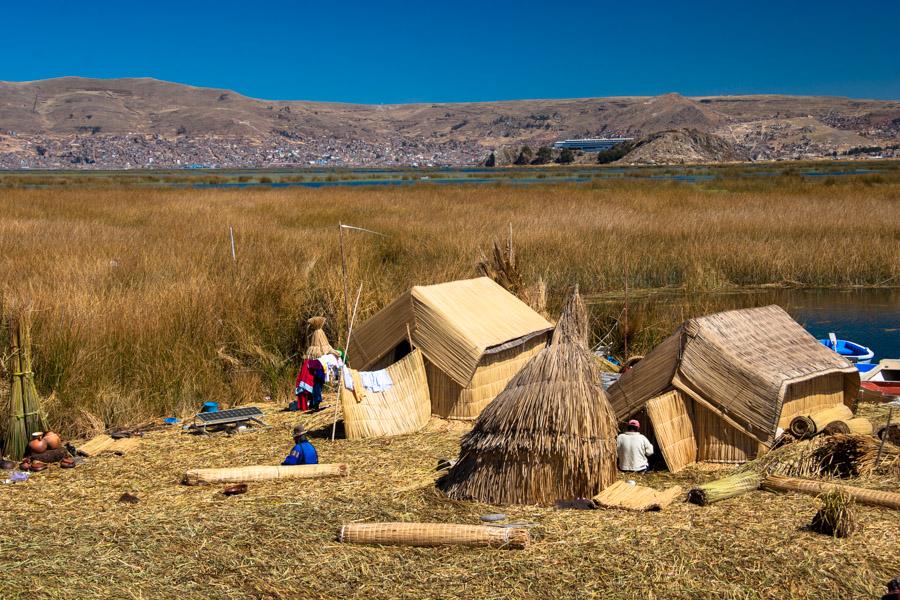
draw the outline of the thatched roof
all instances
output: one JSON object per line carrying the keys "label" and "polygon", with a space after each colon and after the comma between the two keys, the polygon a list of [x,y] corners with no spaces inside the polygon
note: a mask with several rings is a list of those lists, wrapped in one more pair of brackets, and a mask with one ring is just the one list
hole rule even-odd
{"label": "thatched roof", "polygon": [[371,367],[410,335],[427,359],[463,387],[469,383],[483,355],[500,351],[552,330],[552,324],[498,284],[486,277],[411,288],[354,331],[349,355],[354,367],[365,370]]}
{"label": "thatched roof", "polygon": [[496,504],[548,504],[560,499],[591,498],[616,479],[616,425],[612,410],[603,391],[597,364],[584,343],[587,334],[584,308],[576,289],[554,333],[554,342],[532,358],[480,415],[472,431],[463,436],[459,461],[437,484],[450,498],[475,500]]}
{"label": "thatched roof", "polygon": [[844,386],[846,401],[851,405],[859,384],[858,370],[845,359],[823,346],[779,306],[771,306],[723,312],[687,321],[632,369],[623,375],[607,392],[618,419],[622,419],[634,413],[649,400],[674,387],[728,418],[757,440],[769,444],[773,441],[787,386],[838,371],[845,374]]}
{"label": "thatched roof", "polygon": [[318,316],[310,318],[307,322],[310,330],[308,338],[308,345],[303,358],[310,359],[315,359],[330,353],[335,353],[323,329],[326,321],[325,317]]}

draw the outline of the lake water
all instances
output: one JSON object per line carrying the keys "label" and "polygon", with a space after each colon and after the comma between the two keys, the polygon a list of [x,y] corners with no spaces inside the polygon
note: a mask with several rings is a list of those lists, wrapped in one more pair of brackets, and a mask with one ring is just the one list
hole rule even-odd
{"label": "lake water", "polygon": [[[875,361],[884,358],[900,358],[900,288],[839,290],[825,289],[786,289],[756,290],[722,293],[692,294],[661,292],[629,301],[630,309],[643,323],[662,328],[669,327],[669,333],[684,319],[720,311],[776,304],[782,307],[797,321],[819,340],[834,332],[838,338],[851,340],[869,347],[875,352]],[[621,299],[597,301],[617,307],[624,303]]]}

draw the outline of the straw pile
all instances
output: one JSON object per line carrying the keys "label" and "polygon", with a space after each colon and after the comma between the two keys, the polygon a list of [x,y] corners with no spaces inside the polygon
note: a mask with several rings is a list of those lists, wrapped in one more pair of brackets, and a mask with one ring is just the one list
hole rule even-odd
{"label": "straw pile", "polygon": [[46,422],[40,407],[40,400],[34,382],[31,360],[30,314],[26,312],[19,317],[12,317],[9,322],[10,340],[9,371],[11,376],[8,420],[4,442],[3,453],[16,461],[24,456],[27,444],[33,433],[47,431]]}
{"label": "straw pile", "polygon": [[649,511],[662,511],[682,495],[682,488],[677,485],[662,491],[658,491],[652,488],[638,485],[633,485],[620,480],[605,489],[593,498],[594,502],[599,506],[607,508],[614,508],[644,512]]}
{"label": "straw pile", "polygon": [[814,516],[810,525],[811,530],[835,537],[848,537],[856,530],[857,525],[853,509],[854,500],[845,490],[837,489],[831,489],[820,497],[822,505]]}
{"label": "straw pile", "polygon": [[310,329],[308,344],[304,356],[305,359],[316,359],[326,354],[333,353],[337,353],[330,344],[324,331],[324,326],[326,322],[326,317],[316,316],[309,319],[307,323]]}
{"label": "straw pile", "polygon": [[850,434],[873,435],[873,426],[870,420],[863,417],[858,417],[850,419],[834,421],[825,426],[822,433],[825,435],[844,434]]}
{"label": "straw pile", "polygon": [[687,497],[688,501],[697,505],[704,506],[730,498],[758,489],[760,484],[760,476],[751,471],[745,471],[698,486],[689,490]]}
{"label": "straw pile", "polygon": [[799,439],[805,439],[813,436],[820,432],[830,423],[841,420],[848,420],[853,418],[852,410],[844,404],[840,404],[814,412],[808,415],[801,415],[796,417],[790,422],[789,429],[792,435]]}
{"label": "straw pile", "polygon": [[[745,466],[747,469],[766,474],[811,478],[827,476],[856,477],[873,474],[880,441],[870,436],[835,434],[836,435],[795,442],[776,449]],[[900,460],[900,449],[890,444],[885,444],[880,463],[878,468],[888,469]]]}
{"label": "straw pile", "polygon": [[497,504],[552,504],[561,499],[590,498],[616,480],[616,425],[613,413],[602,388],[598,366],[587,348],[587,312],[576,288],[569,299],[549,345],[528,362],[481,414],[472,430],[462,438],[459,462],[436,483],[450,498],[475,500]]}
{"label": "straw pile", "polygon": [[769,475],[761,482],[761,488],[767,491],[780,492],[792,492],[816,496],[821,495],[833,490],[841,491],[860,504],[890,508],[900,510],[900,493],[875,490],[811,480]]}
{"label": "straw pile", "polygon": [[896,423],[893,423],[879,428],[877,435],[878,438],[890,443],[900,446],[900,424]]}
{"label": "straw pile", "polygon": [[189,469],[183,476],[183,484],[188,485],[195,485],[221,483],[241,483],[272,480],[303,479],[331,477],[343,477],[347,475],[347,464],[323,464],[288,466],[254,466],[230,468]]}
{"label": "straw pile", "polygon": [[424,547],[447,546],[490,547],[512,549],[524,549],[530,541],[530,535],[527,529],[477,525],[430,523],[385,522],[387,523],[355,523],[343,525],[337,540],[343,543],[387,545],[403,545]]}

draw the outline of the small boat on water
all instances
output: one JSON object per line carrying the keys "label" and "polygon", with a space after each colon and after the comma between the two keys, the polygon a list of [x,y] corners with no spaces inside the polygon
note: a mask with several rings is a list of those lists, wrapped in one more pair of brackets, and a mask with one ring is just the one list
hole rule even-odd
{"label": "small boat on water", "polygon": [[854,363],[869,363],[874,356],[874,352],[869,348],[860,344],[847,340],[837,339],[835,333],[829,333],[828,339],[819,339],[820,343],[847,359]]}
{"label": "small boat on water", "polygon": [[861,373],[861,381],[860,386],[863,393],[863,399],[879,401],[886,401],[896,397],[900,397],[900,359],[884,359],[872,368]]}

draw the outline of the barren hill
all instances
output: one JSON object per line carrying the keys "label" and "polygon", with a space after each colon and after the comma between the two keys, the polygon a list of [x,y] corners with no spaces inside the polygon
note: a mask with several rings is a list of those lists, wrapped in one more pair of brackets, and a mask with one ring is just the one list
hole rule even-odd
{"label": "barren hill", "polygon": [[540,147],[562,138],[617,135],[640,136],[682,128],[715,134],[736,147],[737,154],[763,158],[822,155],[860,145],[891,145],[900,141],[900,102],[823,97],[741,96],[689,98],[672,93],[656,97],[635,97],[393,105],[365,105],[252,99],[227,90],[201,88],[149,79],[100,80],[70,77],[32,82],[0,82],[0,168],[140,167],[197,164],[216,166],[264,166],[318,163],[357,165],[430,164],[471,164],[482,160],[490,151],[527,145]]}

